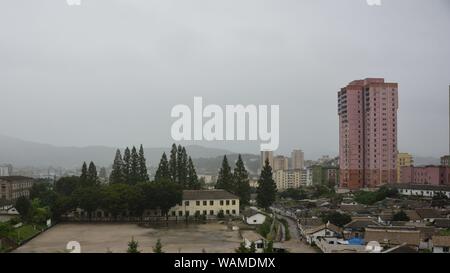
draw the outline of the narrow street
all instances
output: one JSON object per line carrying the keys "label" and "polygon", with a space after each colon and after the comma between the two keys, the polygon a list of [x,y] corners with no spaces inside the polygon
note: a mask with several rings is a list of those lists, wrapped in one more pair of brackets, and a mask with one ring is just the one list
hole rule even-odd
{"label": "narrow street", "polygon": [[284,216],[280,214],[275,214],[279,217],[286,219],[286,220],[288,224],[290,235],[291,237],[289,241],[284,241],[280,243],[285,249],[291,253],[317,253],[318,251],[303,241],[300,240],[300,235],[296,223],[292,218]]}

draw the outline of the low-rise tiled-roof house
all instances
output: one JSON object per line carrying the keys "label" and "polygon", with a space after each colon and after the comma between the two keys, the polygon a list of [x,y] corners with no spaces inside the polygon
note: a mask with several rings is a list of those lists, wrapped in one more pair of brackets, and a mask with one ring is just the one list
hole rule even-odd
{"label": "low-rise tiled-roof house", "polygon": [[405,213],[408,217],[410,222],[420,222],[422,219],[415,210],[404,210]]}
{"label": "low-rise tiled-roof house", "polygon": [[435,219],[433,223],[433,224],[436,228],[449,229],[450,227],[450,219],[444,218],[440,219]]}
{"label": "low-rise tiled-roof house", "polygon": [[324,224],[322,220],[319,218],[299,218],[298,221],[298,228],[300,232],[300,234],[304,237],[306,237],[306,235],[305,231],[322,225]]}
{"label": "low-rise tiled-roof house", "polygon": [[420,231],[414,227],[404,226],[400,227],[390,226],[368,226],[365,231],[365,242],[375,241],[383,246],[390,247],[398,245],[405,244],[411,247],[418,249],[421,241],[420,235]]}
{"label": "low-rise tiled-roof house", "polygon": [[341,228],[337,227],[329,222],[325,224],[317,227],[306,230],[305,231],[305,236],[307,243],[311,244],[315,244],[316,243],[318,239],[328,238],[332,238],[336,239],[342,237],[342,232]]}
{"label": "low-rise tiled-roof house", "polygon": [[433,236],[432,239],[433,249],[433,253],[450,253],[450,236]]}
{"label": "low-rise tiled-roof house", "polygon": [[437,210],[430,208],[419,208],[415,210],[420,217],[421,217],[422,221],[431,222],[438,218],[441,218],[441,214]]}
{"label": "low-rise tiled-roof house", "polygon": [[365,218],[355,218],[349,223],[344,226],[343,230],[343,234],[345,239],[358,238],[364,238],[365,229],[369,226],[377,226],[381,225],[375,219],[367,217],[363,217]]}

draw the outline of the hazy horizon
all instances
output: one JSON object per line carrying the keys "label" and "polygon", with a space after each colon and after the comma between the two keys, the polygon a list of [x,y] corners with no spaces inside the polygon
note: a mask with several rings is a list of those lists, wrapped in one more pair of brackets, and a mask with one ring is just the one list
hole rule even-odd
{"label": "hazy horizon", "polygon": [[[81,6],[68,6],[65,0],[18,0],[0,2],[0,94],[2,123],[0,134],[28,141],[67,147],[105,146],[118,147],[141,144],[147,147],[166,147],[171,145],[170,128],[174,120],[170,116],[171,108],[177,104],[192,105],[194,96],[202,96],[206,104],[280,104],[280,148],[274,153],[288,155],[292,149],[303,149],[306,158],[315,159],[321,155],[338,155],[337,91],[351,81],[368,77],[383,77],[387,82],[399,82],[398,140],[400,152],[408,152],[414,155],[438,157],[449,152],[449,142],[450,26],[450,2],[446,0],[412,0],[382,1],[381,7],[369,7],[365,0],[318,0],[314,1],[278,0],[194,0],[82,0]],[[182,143],[225,149],[235,152],[259,154],[259,142],[221,142],[191,141]]]}

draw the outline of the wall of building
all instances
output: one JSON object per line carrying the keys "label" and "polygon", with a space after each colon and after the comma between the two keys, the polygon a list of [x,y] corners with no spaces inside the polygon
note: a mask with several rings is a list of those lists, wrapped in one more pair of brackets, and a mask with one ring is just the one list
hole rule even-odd
{"label": "wall of building", "polygon": [[434,186],[443,185],[450,185],[450,167],[446,166],[432,166],[418,167],[408,166],[406,167],[401,167],[400,174],[400,183],[410,184],[431,185],[436,185]]}
{"label": "wall of building", "polygon": [[398,88],[397,83],[385,83],[383,79],[367,79],[354,81],[341,90],[338,95],[339,132],[340,178],[340,187],[351,189],[370,188],[397,181],[397,128]]}

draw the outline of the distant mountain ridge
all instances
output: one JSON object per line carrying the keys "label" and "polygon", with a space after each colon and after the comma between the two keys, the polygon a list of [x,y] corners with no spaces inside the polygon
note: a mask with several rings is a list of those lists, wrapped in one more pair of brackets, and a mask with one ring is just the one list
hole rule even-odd
{"label": "distant mountain ridge", "polygon": [[[0,135],[0,164],[10,163],[15,167],[50,167],[76,168],[81,166],[82,161],[93,161],[99,166],[110,166],[113,161],[116,149],[115,147],[99,146],[73,147],[63,147],[27,141],[11,137]],[[186,147],[188,153],[193,159],[202,158],[213,158],[227,154],[233,154],[232,152],[222,149],[211,148],[195,145],[190,145]],[[144,148],[148,165],[157,166],[163,152],[169,153],[170,147],[162,148]]]}

